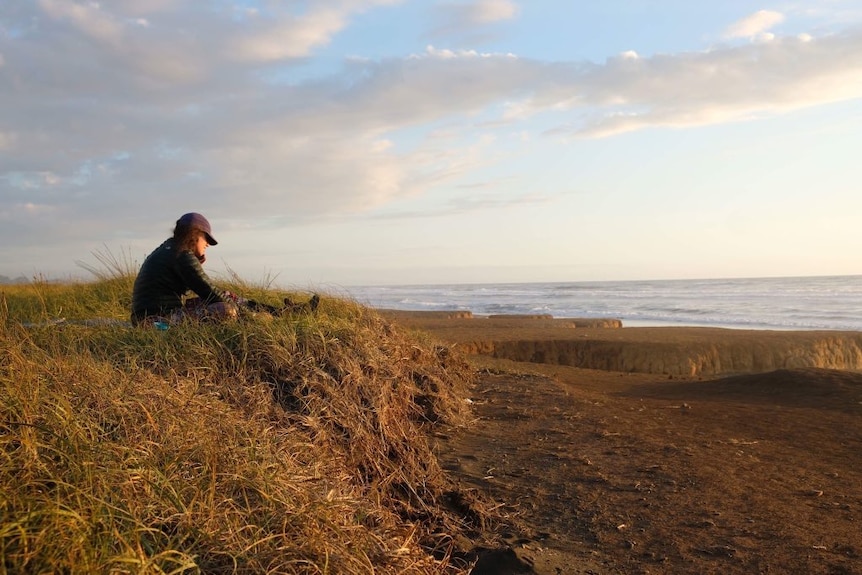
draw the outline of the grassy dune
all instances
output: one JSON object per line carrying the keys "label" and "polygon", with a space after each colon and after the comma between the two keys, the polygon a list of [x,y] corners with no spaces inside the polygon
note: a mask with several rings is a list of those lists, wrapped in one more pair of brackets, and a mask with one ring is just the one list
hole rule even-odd
{"label": "grassy dune", "polygon": [[[487,517],[479,502],[470,502],[450,484],[429,447],[429,434],[436,425],[464,423],[468,415],[465,398],[472,371],[462,360],[416,334],[406,333],[370,310],[344,299],[324,297],[318,313],[281,318],[249,317],[223,324],[186,324],[164,331],[107,324],[91,325],[81,321],[92,318],[127,319],[133,275],[113,272],[87,284],[39,284],[0,287],[0,570],[5,573],[462,573],[469,569],[452,544]],[[273,304],[288,294],[237,284],[227,288]],[[60,325],[45,325],[58,316],[68,320]]]}

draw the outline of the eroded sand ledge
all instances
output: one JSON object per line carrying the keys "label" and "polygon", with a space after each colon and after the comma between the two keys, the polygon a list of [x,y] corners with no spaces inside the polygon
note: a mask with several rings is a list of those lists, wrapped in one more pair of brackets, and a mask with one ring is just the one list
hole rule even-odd
{"label": "eroded sand ledge", "polygon": [[862,371],[862,332],[744,330],[694,327],[626,328],[616,319],[558,319],[547,316],[513,316],[475,317],[469,312],[412,312],[379,310],[385,315],[408,327],[427,331],[471,354],[481,354],[515,361],[553,364],[621,372],[633,372],[687,376],[756,373],[782,369],[811,367]]}

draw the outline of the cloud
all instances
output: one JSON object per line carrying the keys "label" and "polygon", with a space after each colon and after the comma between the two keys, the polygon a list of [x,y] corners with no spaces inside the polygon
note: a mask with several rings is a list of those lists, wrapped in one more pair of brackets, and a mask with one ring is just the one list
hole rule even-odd
{"label": "cloud", "polygon": [[46,15],[55,19],[67,21],[75,28],[84,34],[101,42],[115,46],[119,45],[122,35],[122,25],[111,15],[102,10],[98,3],[90,3],[82,4],[60,0],[38,0],[38,4]]}
{"label": "cloud", "polygon": [[[725,33],[725,37],[730,38],[758,38],[767,33],[770,29],[784,21],[785,17],[782,13],[768,10],[761,10],[735,23],[728,28]],[[770,35],[769,38],[775,37]]]}
{"label": "cloud", "polygon": [[862,36],[857,32],[814,39],[809,36],[780,38],[770,42],[703,52],[654,57],[647,59],[609,61],[607,65],[588,74],[581,95],[585,103],[604,106],[603,113],[594,115],[589,124],[575,129],[583,135],[605,136],[651,126],[686,127],[741,120],[762,115],[770,115],[811,106],[862,97]]}
{"label": "cloud", "polygon": [[740,120],[833,102],[862,97],[862,37],[859,30],[816,38],[809,36],[779,38],[770,43],[760,43],[695,52],[640,57],[628,51],[600,65],[580,62],[547,63],[515,57],[510,54],[483,54],[429,48],[425,54],[413,56],[409,61],[370,62],[365,69],[366,81],[353,87],[349,98],[369,115],[379,106],[405,122],[421,122],[459,114],[472,115],[501,104],[501,119],[524,121],[539,114],[573,120],[554,132],[585,137],[603,137],[649,127],[685,127]]}
{"label": "cloud", "polygon": [[233,55],[242,60],[267,62],[308,56],[316,48],[327,44],[334,35],[346,26],[346,14],[335,10],[321,9],[296,17],[288,17],[272,22],[258,17],[255,25],[241,37],[234,41]]}
{"label": "cloud", "polygon": [[480,0],[466,6],[462,14],[468,21],[480,24],[495,22],[513,19],[518,14],[518,7],[516,3],[509,0]]}
{"label": "cloud", "polygon": [[[649,127],[682,127],[741,120],[846,99],[862,98],[862,34],[858,29],[827,36],[778,37],[769,42],[647,57],[628,51],[601,64],[577,61],[547,62],[500,53],[430,47],[420,53],[379,59],[347,58],[340,69],[307,69],[304,62],[350,25],[353,15],[391,2],[309,2],[303,13],[219,12],[194,3],[159,0],[96,4],[39,0],[0,14],[0,41],[0,206],[0,245],[9,250],[55,240],[101,243],[110,237],[151,238],[154,224],[176,220],[176,214],[209,206],[208,216],[237,224],[275,225],[362,214],[461,180],[472,171],[507,158],[489,144],[498,129],[531,136],[530,119],[540,115],[552,134],[570,137],[603,137]],[[475,24],[514,18],[518,8],[511,2],[475,2],[448,5]],[[774,16],[762,16],[737,29],[748,34],[760,34],[778,22]]]}
{"label": "cloud", "polygon": [[375,7],[395,4],[401,0],[341,0],[337,2],[316,1],[308,3],[308,10],[299,13],[291,12],[291,6],[280,7],[276,4],[268,5],[265,10],[255,8],[246,10],[241,20],[243,29],[236,37],[230,40],[231,56],[251,62],[269,62],[306,57],[312,54],[315,49],[326,45],[348,25],[351,16]]}
{"label": "cloud", "polygon": [[460,2],[444,2],[435,7],[435,17],[437,21],[437,25],[433,32],[434,36],[470,34],[476,34],[481,27],[514,19],[519,14],[519,6],[511,0],[469,0]]}
{"label": "cloud", "polygon": [[[455,198],[432,209],[428,209],[387,213],[382,213],[373,217],[374,220],[432,219],[453,216],[469,216],[473,214],[481,214],[499,210],[517,210],[551,203],[554,199],[545,195],[534,193],[517,194],[513,197],[490,193],[477,196],[473,194]],[[489,182],[475,187],[498,184],[500,182]]]}
{"label": "cloud", "polygon": [[11,150],[15,144],[16,138],[15,133],[8,133],[0,132],[0,151],[7,150]]}

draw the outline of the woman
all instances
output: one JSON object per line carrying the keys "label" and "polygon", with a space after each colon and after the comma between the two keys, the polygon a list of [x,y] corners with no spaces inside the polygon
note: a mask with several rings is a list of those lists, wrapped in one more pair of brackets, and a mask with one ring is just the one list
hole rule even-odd
{"label": "woman", "polygon": [[[233,318],[237,316],[237,308],[229,293],[216,288],[202,268],[202,264],[206,261],[205,253],[208,246],[217,244],[208,221],[202,214],[192,212],[184,214],[176,223],[172,237],[164,242],[146,258],[135,280],[132,297],[132,323],[137,324],[159,322],[175,323],[189,317],[200,319],[209,318]],[[190,290],[199,297],[183,305],[183,296]]]}

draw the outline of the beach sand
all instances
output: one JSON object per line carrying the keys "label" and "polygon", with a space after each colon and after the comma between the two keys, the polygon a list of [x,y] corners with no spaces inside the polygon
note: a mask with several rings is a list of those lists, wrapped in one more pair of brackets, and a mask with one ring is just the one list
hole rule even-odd
{"label": "beach sand", "polygon": [[438,453],[443,466],[463,486],[498,504],[507,515],[507,524],[489,533],[504,544],[483,556],[473,573],[493,574],[782,573],[841,574],[862,572],[862,387],[860,334],[853,332],[784,332],[689,328],[592,327],[575,320],[527,317],[509,318],[444,317],[439,314],[382,311],[397,322],[467,352],[480,374],[472,393],[476,422],[439,438]]}

